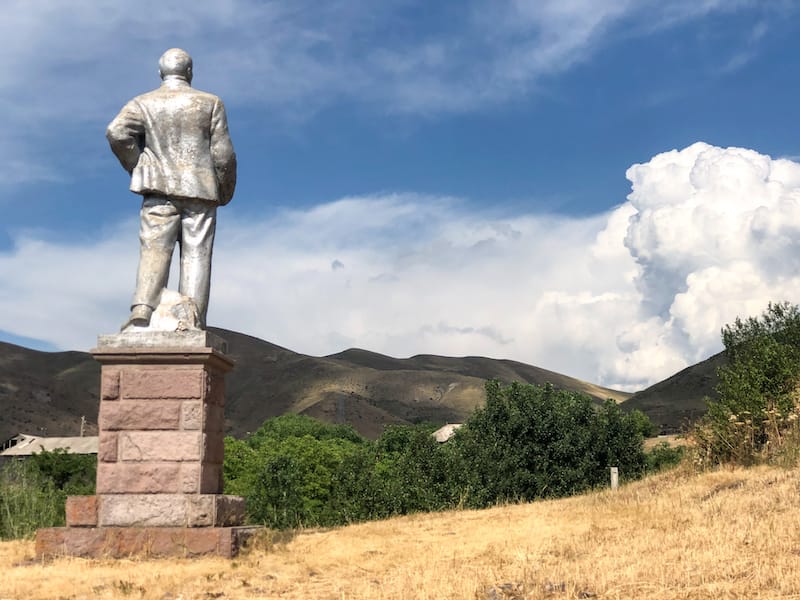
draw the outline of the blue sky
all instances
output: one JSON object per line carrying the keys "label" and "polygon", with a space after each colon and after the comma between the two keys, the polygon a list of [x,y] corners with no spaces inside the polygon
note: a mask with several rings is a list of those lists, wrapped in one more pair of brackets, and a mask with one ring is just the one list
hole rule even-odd
{"label": "blue sky", "polygon": [[800,156],[798,62],[800,2],[715,0],[397,1],[268,2],[251,0],[160,2],[9,0],[0,27],[0,102],[7,121],[0,148],[0,339],[42,349],[89,349],[97,334],[112,332],[125,320],[136,266],[138,200],[104,139],[104,128],[128,98],[158,86],[157,59],[167,47],[183,47],[195,57],[195,86],[223,97],[239,162],[239,181],[234,202],[220,211],[209,321],[309,354],[325,354],[356,346],[397,356],[432,353],[512,358],[611,386],[636,390],[720,349],[719,327],[737,315],[759,312],[769,300],[796,300],[798,272],[793,257],[797,182],[793,157]]}

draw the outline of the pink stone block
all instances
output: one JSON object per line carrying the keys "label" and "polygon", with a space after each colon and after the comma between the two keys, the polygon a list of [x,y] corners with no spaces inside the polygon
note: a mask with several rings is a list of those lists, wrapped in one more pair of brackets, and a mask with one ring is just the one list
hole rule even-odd
{"label": "pink stone block", "polygon": [[101,402],[98,423],[99,429],[104,431],[121,430],[146,430],[159,429],[163,430],[178,429],[180,422],[181,402],[174,400],[123,400],[115,402]]}
{"label": "pink stone block", "polygon": [[190,557],[215,555],[227,558],[233,558],[247,539],[263,529],[259,527],[231,527],[187,528],[172,527],[156,528],[79,528],[60,527],[39,529],[36,535],[35,550],[37,558],[60,556],[78,556],[96,558],[127,558],[132,556],[149,557]]}
{"label": "pink stone block", "polygon": [[183,401],[181,408],[181,428],[184,430],[200,430],[203,426],[203,406],[201,401]]}
{"label": "pink stone block", "polygon": [[115,400],[119,398],[120,378],[120,370],[107,367],[103,367],[101,373],[101,400]]}
{"label": "pink stone block", "polygon": [[202,457],[203,444],[202,435],[199,431],[132,431],[132,432],[119,432],[119,459],[123,461],[142,461],[147,462],[170,461],[200,461]]}
{"label": "pink stone block", "polygon": [[129,367],[122,373],[121,384],[121,396],[126,399],[201,399],[204,389],[205,371],[201,368],[163,368]]}
{"label": "pink stone block", "polygon": [[224,406],[224,391],[225,393],[224,379],[222,375],[214,376],[210,374],[209,379],[207,395],[207,402],[213,405],[220,406]]}
{"label": "pink stone block", "polygon": [[155,494],[160,493],[196,493],[200,491],[200,478],[201,468],[200,464],[190,464],[173,462],[163,463],[99,463],[97,473],[97,486],[96,490],[98,494],[121,494],[132,493],[136,494],[151,493]]}
{"label": "pink stone block", "polygon": [[109,462],[116,462],[118,453],[117,449],[118,443],[118,434],[114,432],[107,432],[100,429],[98,447],[98,463]]}
{"label": "pink stone block", "polygon": [[206,404],[205,409],[205,416],[204,431],[207,433],[216,433],[223,434],[225,421],[224,418],[224,409],[222,405]]}
{"label": "pink stone block", "polygon": [[[179,491],[183,493],[201,493],[203,465],[196,463],[182,463],[180,467],[179,478]],[[219,488],[218,492],[223,491]]]}
{"label": "pink stone block", "polygon": [[98,522],[100,527],[210,527],[240,524],[244,521],[245,510],[244,499],[240,497],[211,494],[120,494],[116,495],[102,495],[98,513]]}
{"label": "pink stone block", "polygon": [[96,527],[98,522],[98,500],[96,495],[90,496],[69,496],[66,500],[66,525],[73,527]]}

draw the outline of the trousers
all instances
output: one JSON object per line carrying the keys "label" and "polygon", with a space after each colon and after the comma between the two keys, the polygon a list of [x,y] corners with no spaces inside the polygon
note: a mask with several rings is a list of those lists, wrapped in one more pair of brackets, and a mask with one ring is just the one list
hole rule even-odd
{"label": "trousers", "polygon": [[132,305],[146,305],[154,309],[158,306],[161,290],[167,286],[172,256],[177,242],[180,249],[180,272],[179,293],[194,300],[201,324],[205,326],[209,298],[212,251],[215,233],[217,204],[209,201],[154,195],[146,195],[143,200],[140,216],[140,258],[137,273],[137,280]]}

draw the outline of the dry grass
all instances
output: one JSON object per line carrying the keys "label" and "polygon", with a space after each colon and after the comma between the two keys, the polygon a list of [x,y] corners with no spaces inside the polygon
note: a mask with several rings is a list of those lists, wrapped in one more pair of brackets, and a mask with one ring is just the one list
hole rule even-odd
{"label": "dry grass", "polygon": [[68,558],[42,563],[32,560],[32,542],[0,543],[0,598],[141,598],[165,600],[220,598],[384,599],[435,598],[656,598],[800,598],[800,471],[765,468],[740,469],[697,475],[674,471],[623,487],[618,492],[605,491],[565,500],[501,507],[490,510],[414,516],[326,531],[305,531],[292,539],[265,541],[238,560],[88,560]]}

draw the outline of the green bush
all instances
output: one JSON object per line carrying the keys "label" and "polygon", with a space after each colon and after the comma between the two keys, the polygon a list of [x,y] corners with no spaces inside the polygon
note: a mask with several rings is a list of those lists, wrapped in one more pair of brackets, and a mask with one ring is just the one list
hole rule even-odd
{"label": "green bush", "polygon": [[38,528],[63,525],[65,521],[65,502],[68,495],[94,494],[96,474],[96,456],[69,454],[59,448],[54,452],[43,451],[25,459],[10,461],[0,469],[0,539],[11,539],[32,536]]}
{"label": "green bush", "polygon": [[708,411],[691,432],[695,442],[695,463],[704,467],[725,463],[748,465],[787,457],[797,453],[791,451],[800,436],[798,421],[800,414],[800,394],[797,389],[800,378],[800,307],[786,303],[770,304],[761,317],[737,318],[733,324],[724,326],[722,336],[728,363],[718,369],[717,401],[708,401]]}
{"label": "green bush", "polygon": [[38,472],[44,479],[51,482],[57,490],[64,492],[65,497],[69,495],[90,495],[95,493],[97,459],[96,455],[67,453],[64,449],[56,449],[52,451],[44,450],[34,454],[28,459],[32,468]]}
{"label": "green bush", "polygon": [[434,425],[388,426],[376,442],[370,442],[348,427],[330,425],[302,416],[288,415],[271,419],[245,440],[225,439],[225,492],[245,496],[251,521],[279,529],[306,526],[329,526],[422,511],[437,511],[460,506],[481,507],[503,502],[566,495],[609,483],[608,467],[619,466],[622,477],[630,479],[641,476],[648,466],[642,448],[643,433],[653,427],[642,413],[624,414],[611,400],[599,407],[586,395],[517,383],[504,388],[497,382],[488,382],[486,406],[473,414],[452,440],[442,445],[433,438]]}
{"label": "green bush", "polygon": [[64,504],[66,495],[54,485],[52,481],[47,479],[28,461],[13,460],[0,468],[0,539],[13,539],[29,537],[40,527],[64,525]]}
{"label": "green bush", "polygon": [[623,478],[631,479],[641,476],[645,467],[641,418],[624,413],[610,400],[598,409],[587,395],[556,389],[552,385],[537,386],[515,383],[503,388],[498,381],[489,381],[486,386],[487,398],[485,406],[475,412],[455,436],[458,458],[462,464],[461,486],[468,506],[483,507],[505,501],[522,501],[573,494],[607,483],[609,466],[618,466]]}
{"label": "green bush", "polygon": [[372,490],[362,489],[359,496],[354,493],[370,480],[372,446],[349,426],[331,425],[301,415],[285,415],[270,420],[245,440],[225,439],[225,492],[246,497],[250,521],[276,528],[335,525],[371,517],[371,512],[364,507]]}
{"label": "green bush", "polygon": [[457,472],[461,467],[454,445],[437,443],[432,434],[437,427],[427,424],[409,426],[401,425],[388,426],[376,443],[377,459],[375,467],[377,473],[376,482],[384,499],[381,514],[385,516],[425,511],[429,512],[441,510],[454,506],[458,502],[460,495]]}
{"label": "green bush", "polygon": [[316,439],[310,436],[291,437],[278,441],[263,452],[258,473],[250,497],[252,504],[251,515],[254,520],[280,528],[306,526],[324,526],[340,524],[345,520],[346,511],[341,510],[349,503],[341,483],[344,470],[358,463],[352,458],[363,450],[361,446],[348,440],[338,439]]}
{"label": "green bush", "polygon": [[646,472],[650,474],[675,467],[680,464],[686,454],[684,446],[671,446],[667,441],[662,441],[645,453],[646,465]]}

